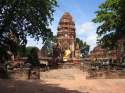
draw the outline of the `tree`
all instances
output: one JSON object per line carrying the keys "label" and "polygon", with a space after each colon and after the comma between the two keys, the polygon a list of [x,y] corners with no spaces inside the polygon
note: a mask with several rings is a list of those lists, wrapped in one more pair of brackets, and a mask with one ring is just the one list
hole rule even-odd
{"label": "tree", "polygon": [[25,55],[26,57],[30,55],[31,54],[31,50],[34,48],[39,49],[37,47],[29,46],[27,47],[25,47],[25,52],[22,53],[24,53],[24,57]]}
{"label": "tree", "polygon": [[[56,0],[0,0],[0,49],[4,50],[3,53],[7,53],[5,52],[10,51],[14,54],[16,53],[16,47],[18,47],[18,45],[26,45],[27,41],[27,36],[29,36],[38,40],[41,38],[45,41],[45,39],[52,36],[52,33],[49,27],[49,25],[53,19],[52,16],[53,16],[54,8],[57,4]],[[4,57],[1,52],[0,56],[3,57]]]}
{"label": "tree", "polygon": [[31,54],[31,50],[35,47],[31,46],[26,47],[24,46],[18,46],[17,50],[16,50],[17,52],[17,56],[20,57],[27,57]]}
{"label": "tree", "polygon": [[83,44],[83,46],[80,50],[82,57],[86,57],[88,55],[90,47],[85,41]]}
{"label": "tree", "polygon": [[107,0],[99,6],[99,10],[97,11],[96,12],[96,16],[94,20],[93,18],[93,22],[98,23],[99,23],[99,25],[97,29],[98,39],[98,43],[105,47],[111,48],[115,48],[113,47],[116,46],[117,43],[116,42],[121,35],[124,36],[125,36],[125,5],[124,7],[125,3],[125,0]]}
{"label": "tree", "polygon": [[20,46],[22,45],[18,46],[16,52],[17,50],[17,55],[16,53],[17,57],[25,57],[26,55],[25,51],[26,53],[26,47],[24,46]]}
{"label": "tree", "polygon": [[80,52],[82,56],[82,57],[86,57],[88,55],[90,46],[85,42],[84,42],[78,38],[76,38],[76,43],[78,43],[80,48]]}
{"label": "tree", "polygon": [[76,43],[78,43],[80,48],[80,50],[83,46],[83,41],[78,38],[76,38]]}
{"label": "tree", "polygon": [[36,39],[34,40],[38,40],[41,38],[43,39],[43,43],[46,39],[47,38],[52,37],[52,33],[49,27],[49,25],[53,19],[53,15],[54,9],[57,5],[57,1],[55,0],[0,0],[0,63],[6,64],[4,63],[9,59],[12,54],[17,55],[17,51],[20,46],[25,46],[27,43],[27,36],[31,36],[29,37]]}
{"label": "tree", "polygon": [[52,58],[53,54],[53,48],[55,43],[57,43],[57,38],[56,40],[57,37],[56,36],[52,36],[50,39],[50,37],[46,39],[44,43],[43,44],[42,50],[47,53],[47,56],[51,56]]}
{"label": "tree", "polygon": [[47,53],[46,56],[51,56],[52,58],[53,50],[53,38],[47,38],[43,45],[42,50],[42,52],[46,52]]}
{"label": "tree", "polygon": [[30,53],[26,62],[29,63],[34,67],[39,66],[40,62],[39,63],[38,53],[39,49],[37,47],[33,47],[30,52]]}

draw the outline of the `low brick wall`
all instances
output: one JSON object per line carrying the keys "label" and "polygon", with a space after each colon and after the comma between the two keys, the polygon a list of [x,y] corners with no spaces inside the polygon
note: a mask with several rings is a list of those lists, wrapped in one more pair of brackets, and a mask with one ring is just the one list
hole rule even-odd
{"label": "low brick wall", "polygon": [[22,70],[16,70],[9,72],[9,75],[11,79],[23,80],[27,80],[28,78],[28,70],[24,70],[26,69]]}
{"label": "low brick wall", "polygon": [[80,68],[80,64],[72,63],[62,63],[64,64],[59,64],[59,68],[65,68],[63,69],[74,68]]}

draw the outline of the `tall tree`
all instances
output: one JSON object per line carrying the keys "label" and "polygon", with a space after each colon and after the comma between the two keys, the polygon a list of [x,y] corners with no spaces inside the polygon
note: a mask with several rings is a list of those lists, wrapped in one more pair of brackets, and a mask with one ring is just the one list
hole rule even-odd
{"label": "tall tree", "polygon": [[117,39],[122,35],[123,36],[125,36],[125,0],[107,0],[99,6],[99,10],[97,11],[96,12],[96,16],[94,20],[93,21],[93,22],[98,23],[99,23],[99,25],[97,29],[98,39],[98,43],[104,46],[109,48],[113,48],[116,43]]}
{"label": "tall tree", "polygon": [[17,51],[17,56],[20,57],[28,57],[30,55],[31,51],[34,47],[32,46],[24,47],[26,46],[18,46]]}
{"label": "tall tree", "polygon": [[84,42],[78,38],[76,38],[76,43],[78,43],[80,48],[80,52],[82,56],[82,57],[86,57],[88,55],[90,47],[86,42]]}
{"label": "tall tree", "polygon": [[78,43],[80,48],[80,50],[83,46],[83,41],[78,38],[76,38],[76,43]]}
{"label": "tall tree", "polygon": [[85,42],[84,41],[82,48],[80,50],[82,57],[87,57],[90,49],[90,46]]}
{"label": "tall tree", "polygon": [[36,47],[32,47],[32,48],[28,57],[27,61],[25,62],[29,63],[34,67],[39,66],[40,62],[39,63],[38,53],[39,49]]}
{"label": "tall tree", "polygon": [[[36,39],[37,40],[42,37],[43,41],[45,41],[45,39],[52,36],[52,33],[49,27],[49,25],[53,19],[53,17],[54,7],[58,5],[57,4],[56,0],[0,0],[0,49],[4,50],[3,53],[7,53],[7,51],[11,51],[13,53],[17,52],[15,50],[15,49],[17,46],[18,45],[25,45],[27,42],[27,36],[29,36]],[[4,57],[4,55],[0,54],[1,57]]]}
{"label": "tall tree", "polygon": [[52,40],[48,39],[47,38],[43,45],[42,50],[42,52],[48,53],[44,55],[47,56],[52,56],[53,50],[53,45]]}

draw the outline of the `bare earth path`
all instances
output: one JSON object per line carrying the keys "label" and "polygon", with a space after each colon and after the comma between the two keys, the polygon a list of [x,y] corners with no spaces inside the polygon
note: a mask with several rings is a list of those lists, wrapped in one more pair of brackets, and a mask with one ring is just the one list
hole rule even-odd
{"label": "bare earth path", "polygon": [[74,68],[75,69],[61,69],[53,70],[46,72],[42,72],[41,75],[41,80],[37,81],[31,81],[33,80],[28,81],[22,80],[0,80],[0,93],[125,93],[125,79],[86,79],[85,76],[86,74],[78,69]]}

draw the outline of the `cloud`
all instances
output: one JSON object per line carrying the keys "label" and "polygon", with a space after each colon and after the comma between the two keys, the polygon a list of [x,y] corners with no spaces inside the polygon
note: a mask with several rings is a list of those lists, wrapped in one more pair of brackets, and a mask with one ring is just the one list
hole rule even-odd
{"label": "cloud", "polygon": [[86,22],[82,24],[75,28],[77,28],[76,35],[77,33],[77,37],[78,37],[84,41],[86,41],[88,45],[89,43],[90,47],[90,51],[91,50],[96,46],[96,40],[97,36],[96,31],[97,25],[92,22]]}

